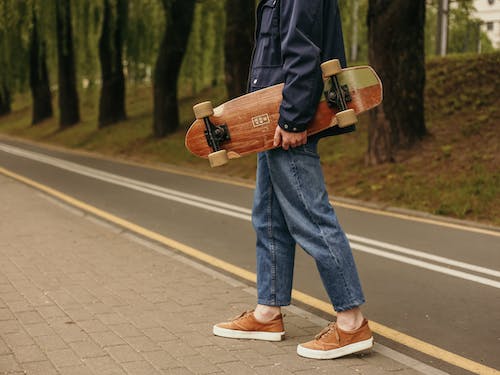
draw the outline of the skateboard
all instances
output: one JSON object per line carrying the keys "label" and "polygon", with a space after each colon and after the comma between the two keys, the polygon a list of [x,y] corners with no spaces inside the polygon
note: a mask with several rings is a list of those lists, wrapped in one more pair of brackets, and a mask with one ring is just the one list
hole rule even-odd
{"label": "skateboard", "polygon": [[[196,119],[187,131],[185,138],[185,146],[192,154],[204,158],[208,158],[211,166],[216,167],[226,164],[229,160],[274,148],[273,143],[274,134],[279,118],[279,110],[282,99],[283,82],[233,99],[213,108],[211,101],[196,104],[193,108]],[[369,66],[354,67],[342,69],[338,60],[330,60],[321,65],[324,81],[324,94],[319,104],[314,118],[307,128],[308,136],[316,134],[331,127],[346,127],[356,123],[358,114],[373,108],[382,103],[382,84],[375,71]]]}

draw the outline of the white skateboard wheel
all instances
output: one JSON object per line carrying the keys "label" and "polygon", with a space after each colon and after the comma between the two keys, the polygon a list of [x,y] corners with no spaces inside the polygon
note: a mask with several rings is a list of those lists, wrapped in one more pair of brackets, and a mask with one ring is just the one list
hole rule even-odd
{"label": "white skateboard wheel", "polygon": [[210,165],[212,168],[221,166],[227,164],[229,160],[226,150],[221,150],[209,154],[208,157]]}
{"label": "white skateboard wheel", "polygon": [[337,113],[336,115],[338,126],[342,128],[345,127],[352,125],[357,123],[357,117],[355,112],[352,108],[347,110],[343,111]]}
{"label": "white skateboard wheel", "polygon": [[193,111],[195,115],[196,119],[202,119],[206,117],[212,116],[214,113],[213,106],[211,102],[210,101],[206,101],[195,105],[194,107],[193,105]]}
{"label": "white skateboard wheel", "polygon": [[342,70],[339,59],[334,59],[325,62],[321,64],[321,68],[322,70],[323,76],[327,78],[335,75],[339,74]]}

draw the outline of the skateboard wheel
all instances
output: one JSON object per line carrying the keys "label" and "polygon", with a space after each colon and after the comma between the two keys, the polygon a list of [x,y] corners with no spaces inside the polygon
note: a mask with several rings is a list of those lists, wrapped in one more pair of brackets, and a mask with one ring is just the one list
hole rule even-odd
{"label": "skateboard wheel", "polygon": [[210,165],[212,168],[221,166],[227,164],[229,160],[226,150],[221,150],[209,154],[208,157]]}
{"label": "skateboard wheel", "polygon": [[336,115],[338,126],[342,128],[342,127],[346,127],[357,123],[357,117],[355,112],[352,108],[347,110],[343,111],[337,113]]}
{"label": "skateboard wheel", "polygon": [[193,111],[195,115],[196,119],[202,119],[206,117],[212,116],[214,113],[212,102],[208,101],[207,102],[203,102],[193,106]]}
{"label": "skateboard wheel", "polygon": [[322,70],[323,76],[327,78],[335,75],[339,74],[342,70],[339,59],[334,59],[325,62],[321,64],[321,68]]}

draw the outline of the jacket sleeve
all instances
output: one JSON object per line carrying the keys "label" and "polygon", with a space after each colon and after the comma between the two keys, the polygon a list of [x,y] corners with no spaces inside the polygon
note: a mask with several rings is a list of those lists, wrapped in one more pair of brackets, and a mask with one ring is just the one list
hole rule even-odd
{"label": "jacket sleeve", "polygon": [[321,34],[323,26],[323,0],[281,0],[280,13],[280,28],[281,50],[283,64],[284,78],[283,100],[280,109],[279,126],[286,131],[293,132],[301,132],[306,130],[307,126],[314,116],[323,90],[323,83],[320,65],[321,61]]}

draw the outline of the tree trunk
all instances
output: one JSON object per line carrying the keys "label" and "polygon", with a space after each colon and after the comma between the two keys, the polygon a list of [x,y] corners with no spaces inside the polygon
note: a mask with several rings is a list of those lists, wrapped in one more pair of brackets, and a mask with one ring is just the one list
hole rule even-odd
{"label": "tree trunk", "polygon": [[166,18],[166,29],[161,44],[158,57],[156,62],[154,76],[154,116],[153,129],[155,137],[163,137],[175,131],[179,125],[178,99],[177,96],[177,83],[191,28],[194,11],[195,0],[163,0]]}
{"label": "tree trunk", "polygon": [[56,19],[57,41],[58,72],[59,98],[60,122],[60,127],[65,128],[78,123],[80,119],[78,99],[78,95],[76,85],[76,74],[72,32],[71,15],[70,0],[56,0]]}
{"label": "tree trunk", "polygon": [[0,84],[0,116],[5,115],[11,112],[11,99],[9,90],[5,84],[1,83]]}
{"label": "tree trunk", "polygon": [[426,130],[424,118],[424,98],[425,72],[424,49],[425,1],[421,0],[410,1],[404,0],[369,0],[368,23],[369,47],[369,62],[379,74],[384,86],[384,100],[382,106],[371,114],[371,123],[369,127],[369,143],[366,161],[372,165],[394,160],[396,151],[410,148],[426,134]]}
{"label": "tree trunk", "polygon": [[351,50],[350,59],[354,62],[358,60],[358,48],[359,50],[358,41],[358,29],[359,7],[359,0],[352,0],[352,9],[351,20],[352,24],[351,45]]}
{"label": "tree trunk", "polygon": [[102,76],[102,86],[99,105],[99,113],[98,124],[100,128],[126,119],[125,104],[125,79],[123,71],[123,62],[122,58],[123,42],[123,30],[125,23],[127,8],[127,0],[117,0],[115,12],[112,11],[109,0],[104,0],[104,15],[102,31],[99,41],[99,54]]}
{"label": "tree trunk", "polygon": [[30,37],[30,45],[29,49],[30,57],[30,85],[33,103],[32,125],[39,123],[45,119],[52,117],[53,112],[52,107],[50,87],[46,59],[46,47],[44,42],[40,40],[38,32],[38,22],[35,14],[33,11],[33,24]]}
{"label": "tree trunk", "polygon": [[227,18],[225,40],[225,74],[227,91],[230,98],[235,97],[246,93],[248,84],[248,79],[250,63],[254,40],[255,22],[255,0],[226,0],[226,6]]}

